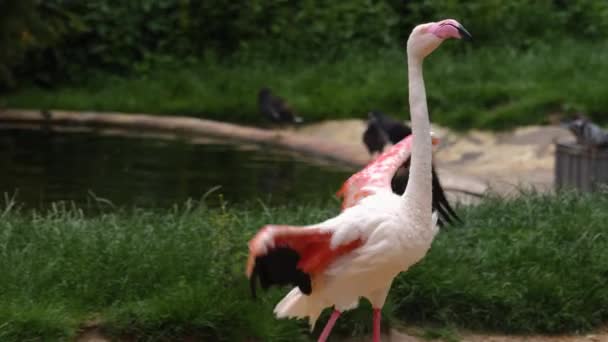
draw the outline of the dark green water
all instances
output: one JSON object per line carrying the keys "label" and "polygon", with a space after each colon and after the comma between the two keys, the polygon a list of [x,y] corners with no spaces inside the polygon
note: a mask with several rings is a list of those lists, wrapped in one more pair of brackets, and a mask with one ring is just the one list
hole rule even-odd
{"label": "dark green water", "polygon": [[229,205],[248,203],[259,199],[270,205],[285,203],[309,202],[324,198],[330,199],[350,173],[334,166],[314,163],[291,153],[254,147],[244,148],[237,145],[214,143],[192,144],[185,141],[100,135],[89,133],[57,133],[26,129],[4,128],[0,130],[0,194],[16,195],[16,201],[28,208],[43,208],[56,201],[72,201],[80,205],[91,203],[94,195],[108,200],[118,207],[133,207],[162,208],[184,203],[189,198],[198,200],[214,186],[221,187],[208,196],[206,202],[213,206],[220,204],[220,194]]}

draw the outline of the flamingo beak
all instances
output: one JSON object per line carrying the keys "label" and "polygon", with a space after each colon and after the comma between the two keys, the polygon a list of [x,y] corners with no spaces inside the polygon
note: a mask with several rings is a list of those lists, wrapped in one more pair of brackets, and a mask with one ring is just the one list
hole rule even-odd
{"label": "flamingo beak", "polygon": [[467,41],[471,41],[473,40],[472,36],[463,26],[459,25],[456,28],[463,39]]}

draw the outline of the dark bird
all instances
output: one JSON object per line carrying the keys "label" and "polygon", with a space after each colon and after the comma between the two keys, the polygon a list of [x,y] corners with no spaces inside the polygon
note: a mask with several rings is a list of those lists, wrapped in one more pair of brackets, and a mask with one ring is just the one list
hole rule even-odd
{"label": "dark bird", "polygon": [[382,153],[385,145],[389,143],[389,138],[386,132],[383,130],[375,116],[371,115],[371,111],[370,113],[366,129],[363,135],[363,141],[367,148],[370,155],[374,155],[376,153]]}
{"label": "dark bird", "polygon": [[581,115],[579,115],[573,119],[562,122],[562,125],[571,131],[576,138],[578,144],[593,148],[608,148],[608,133],[596,124]]}
{"label": "dark bird", "polygon": [[[363,135],[363,140],[370,154],[373,155],[376,151],[381,153],[384,147],[388,142],[396,144],[412,133],[411,128],[403,123],[379,111],[372,111],[368,113],[369,120],[367,128]],[[455,212],[447,199],[445,192],[433,165],[432,170],[432,198],[433,210],[439,211],[439,225],[450,224],[461,220]],[[409,167],[411,158],[408,158],[397,170],[391,181],[391,186],[394,192],[398,194],[403,194],[407,185],[409,178]]]}
{"label": "dark bird", "polygon": [[44,109],[40,111],[40,113],[44,120],[47,121],[52,119],[52,112],[46,109]]}
{"label": "dark bird", "polygon": [[300,123],[303,121],[301,117],[297,116],[293,109],[289,106],[285,100],[278,96],[272,94],[271,90],[265,86],[258,92],[258,106],[260,113],[266,116],[270,120],[276,123]]}
{"label": "dark bird", "polygon": [[382,112],[375,110],[377,111],[371,111],[367,114],[369,118],[374,118],[378,124],[386,133],[390,142],[393,144],[395,144],[400,141],[404,138],[412,133],[411,128],[400,121],[393,118],[387,115]]}

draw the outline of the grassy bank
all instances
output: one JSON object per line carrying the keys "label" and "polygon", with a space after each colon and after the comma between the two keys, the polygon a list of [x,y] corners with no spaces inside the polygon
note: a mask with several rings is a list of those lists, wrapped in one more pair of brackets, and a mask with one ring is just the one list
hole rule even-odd
{"label": "grassy bank", "polygon": [[[0,216],[0,336],[3,341],[20,341],[40,337],[44,340],[62,340],[75,334],[79,325],[92,319],[100,322],[107,332],[116,336],[143,336],[151,340],[168,339],[178,336],[193,336],[205,340],[297,341],[310,339],[304,322],[274,320],[271,308],[286,290],[272,291],[256,301],[251,300],[243,272],[247,240],[258,227],[268,222],[312,223],[332,215],[337,209],[336,204],[275,208],[265,208],[258,204],[249,209],[207,209],[203,207],[187,206],[165,212],[123,211],[87,216],[75,209],[58,209],[43,213],[6,209]],[[396,280],[385,311],[386,319],[413,322],[436,322],[472,328],[524,332],[558,332],[590,329],[608,321],[608,260],[605,224],[608,220],[608,198],[605,193],[588,196],[562,195],[555,197],[530,194],[510,201],[489,200],[478,206],[460,210],[468,224],[441,232],[426,259]],[[369,309],[349,313],[339,323],[339,332],[350,334],[368,331],[371,319]]]}
{"label": "grassy bank", "polygon": [[[293,60],[277,61],[254,56],[242,56],[220,61],[214,58],[173,66],[165,65],[145,70],[128,78],[104,74],[84,77],[81,83],[52,90],[44,90],[31,87],[7,95],[0,101],[0,105],[11,107],[138,112],[192,115],[220,120],[255,123],[263,119],[257,114],[256,91],[265,84],[277,89],[309,121],[340,118],[365,118],[368,110],[379,109],[404,118],[407,95],[406,72],[403,48],[355,53],[337,61],[320,61],[309,63]],[[608,73],[608,65],[604,61],[608,53],[608,43],[596,44],[571,41],[559,41],[535,46],[526,50],[515,50],[509,47],[489,47],[473,44],[467,47],[463,43],[449,42],[424,65],[431,113],[435,122],[455,128],[479,128],[502,129],[519,125],[545,122],[547,113],[585,111],[604,123],[608,120],[604,114],[608,107],[608,86],[603,76]]]}

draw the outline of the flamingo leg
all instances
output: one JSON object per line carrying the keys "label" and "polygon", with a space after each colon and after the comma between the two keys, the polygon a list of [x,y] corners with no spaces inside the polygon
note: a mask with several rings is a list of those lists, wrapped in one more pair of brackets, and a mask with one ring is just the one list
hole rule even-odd
{"label": "flamingo leg", "polygon": [[373,311],[373,342],[380,342],[381,314],[381,309],[379,308],[374,308]]}
{"label": "flamingo leg", "polygon": [[318,342],[325,342],[329,336],[337,320],[341,314],[341,312],[337,310],[334,310],[324,328],[318,340]]}

